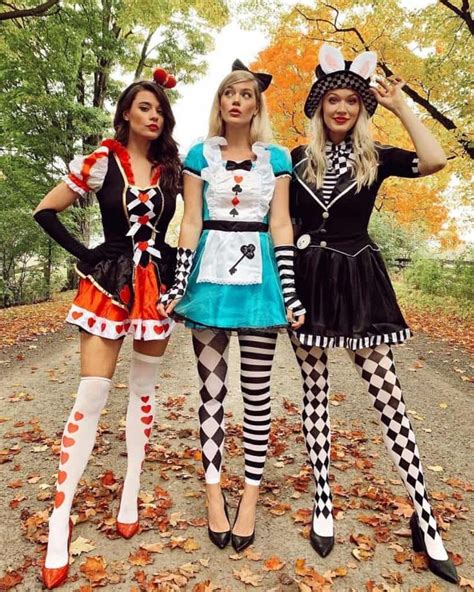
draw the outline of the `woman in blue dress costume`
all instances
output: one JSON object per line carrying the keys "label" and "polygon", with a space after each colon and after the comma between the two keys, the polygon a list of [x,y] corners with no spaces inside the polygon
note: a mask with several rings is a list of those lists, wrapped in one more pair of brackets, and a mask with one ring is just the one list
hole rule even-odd
{"label": "woman in blue dress costume", "polygon": [[[267,450],[270,427],[270,376],[278,328],[287,327],[289,320],[296,329],[304,319],[304,312],[294,290],[293,261],[294,257],[293,236],[289,214],[288,199],[291,164],[288,152],[278,146],[264,143],[271,135],[262,93],[270,83],[272,76],[251,72],[237,59],[231,72],[220,84],[212,106],[208,139],[192,147],[184,162],[184,193],[185,207],[177,257],[176,282],[165,298],[162,312],[184,320],[192,330],[200,380],[201,404],[199,410],[200,432],[207,493],[210,539],[221,549],[231,540],[235,549],[240,552],[254,541],[256,505]],[[227,359],[230,334],[233,330],[238,333],[241,356],[241,385],[244,403],[244,421],[245,485],[232,531],[220,485],[220,478],[224,447],[224,399],[227,393]]]}
{"label": "woman in blue dress costume", "polygon": [[[307,310],[304,324],[293,333],[292,341],[304,381],[303,428],[316,483],[316,490],[310,540],[315,550],[324,557],[331,551],[334,541],[331,494],[328,477],[331,433],[328,411],[328,348],[341,347],[347,350],[366,387],[382,428],[385,445],[413,502],[415,511],[410,520],[414,550],[427,552],[429,569],[450,582],[457,582],[456,571],[445,550],[428,497],[416,439],[407,414],[390,346],[405,340],[411,335],[396,301],[396,297],[378,247],[369,237],[367,228],[379,187],[388,176],[413,177],[432,174],[445,166],[446,158],[439,143],[405,103],[402,91],[404,81],[394,76],[387,80],[377,78],[373,89],[368,85],[377,63],[375,52],[363,52],[352,62],[346,62],[338,49],[323,44],[314,83],[305,104],[305,114],[311,119],[312,133],[309,146],[299,146],[292,151],[294,178],[291,189],[292,213],[299,223],[295,272],[297,289]],[[398,117],[410,136],[416,151],[373,143],[367,123],[379,104]]]}

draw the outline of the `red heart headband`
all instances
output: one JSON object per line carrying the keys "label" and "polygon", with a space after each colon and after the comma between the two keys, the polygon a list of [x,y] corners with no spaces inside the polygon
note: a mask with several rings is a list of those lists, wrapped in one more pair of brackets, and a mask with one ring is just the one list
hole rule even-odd
{"label": "red heart headband", "polygon": [[164,88],[169,89],[174,88],[177,83],[176,78],[165,70],[161,68],[156,68],[153,73],[153,78],[155,83]]}

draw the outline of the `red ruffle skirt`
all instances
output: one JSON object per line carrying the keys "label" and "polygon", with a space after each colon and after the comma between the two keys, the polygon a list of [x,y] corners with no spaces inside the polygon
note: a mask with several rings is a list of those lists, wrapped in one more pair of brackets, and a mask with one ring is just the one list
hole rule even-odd
{"label": "red ruffle skirt", "polygon": [[[135,270],[133,303],[130,310],[122,304],[117,302],[89,277],[82,277],[75,298],[67,316],[66,321],[81,328],[89,333],[109,339],[119,339],[128,334],[132,335],[134,339],[147,341],[154,340],[162,340],[168,337],[173,329],[174,323],[172,319],[163,317],[157,313],[157,304],[161,291],[153,263],[151,262],[145,267],[137,266]],[[126,301],[126,294],[120,294],[121,298]]]}

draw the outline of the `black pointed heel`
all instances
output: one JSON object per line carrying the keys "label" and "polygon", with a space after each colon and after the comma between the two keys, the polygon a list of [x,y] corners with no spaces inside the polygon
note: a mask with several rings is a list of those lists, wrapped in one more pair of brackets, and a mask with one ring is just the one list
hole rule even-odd
{"label": "black pointed heel", "polygon": [[310,542],[314,550],[323,558],[327,557],[333,548],[334,546],[334,536],[321,536],[316,533],[313,528],[314,518],[314,508],[312,518],[310,533]]}
{"label": "black pointed heel", "polygon": [[412,535],[412,544],[414,552],[423,552],[427,555],[428,561],[428,566],[431,572],[443,579],[449,582],[457,584],[460,580],[454,565],[450,559],[444,560],[437,560],[430,557],[426,550],[426,546],[416,513],[413,513],[410,519],[410,527]]}
{"label": "black pointed heel", "polygon": [[[231,537],[233,547],[238,554],[248,547],[254,542],[255,538],[255,526],[252,534],[247,536],[243,536],[237,535],[232,532]],[[234,527],[238,517],[239,511],[242,499],[240,498],[236,513],[234,523]]]}
{"label": "black pointed heel", "polygon": [[[220,549],[224,549],[230,541],[231,535],[231,529],[223,532],[219,532],[213,531],[208,525],[208,534],[210,541]],[[222,495],[224,502],[224,508],[225,514],[230,525],[227,502],[223,492]]]}
{"label": "black pointed heel", "polygon": [[324,537],[316,534],[312,527],[310,533],[310,541],[313,548],[322,558],[326,558],[334,547],[334,536]]}

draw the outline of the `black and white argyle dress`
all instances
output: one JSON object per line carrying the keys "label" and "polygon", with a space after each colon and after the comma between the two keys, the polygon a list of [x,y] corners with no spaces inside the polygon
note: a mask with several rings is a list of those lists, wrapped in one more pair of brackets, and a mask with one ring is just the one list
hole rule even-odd
{"label": "black and white argyle dress", "polygon": [[411,334],[397,303],[394,291],[378,246],[368,235],[368,226],[378,191],[383,181],[390,176],[419,177],[417,154],[413,152],[390,146],[376,145],[379,158],[377,177],[371,186],[364,186],[358,193],[351,167],[353,156],[351,143],[349,139],[337,145],[328,142],[326,148],[329,164],[329,168],[322,187],[318,189],[307,181],[304,174],[308,159],[305,145],[292,150],[293,174],[290,197],[292,217],[297,227],[297,251],[295,269],[297,293],[307,311],[304,325],[294,332],[300,342],[308,346],[349,348],[353,350],[385,343],[392,344],[404,342]]}

